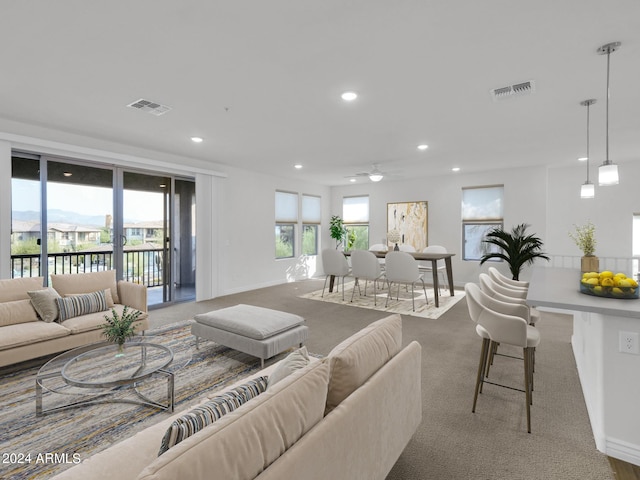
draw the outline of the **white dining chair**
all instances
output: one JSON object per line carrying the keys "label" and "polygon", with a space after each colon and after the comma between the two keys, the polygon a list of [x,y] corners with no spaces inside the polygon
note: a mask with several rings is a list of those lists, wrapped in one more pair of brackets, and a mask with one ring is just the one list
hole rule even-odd
{"label": "white dining chair", "polygon": [[412,253],[410,252],[416,252],[416,248],[409,244],[399,244],[399,251]]}
{"label": "white dining chair", "polygon": [[[525,309],[522,305],[510,304],[493,299],[485,294],[476,284],[469,283],[464,286],[470,318],[476,323],[476,331],[482,339],[482,347],[478,366],[472,411],[474,414],[477,404],[478,394],[482,392],[482,386],[486,383],[520,391],[525,393],[526,405],[527,427],[528,433],[531,433],[531,413],[533,382],[533,349],[540,344],[540,332],[534,327],[528,324],[524,315]],[[488,381],[485,376],[485,367],[488,362],[492,346],[496,343],[512,345],[523,349],[524,371],[524,390]]]}
{"label": "white dining chair", "polygon": [[377,306],[377,284],[379,280],[383,278],[384,274],[381,268],[377,258],[371,251],[361,250],[355,250],[351,252],[352,275],[356,278],[352,292],[351,301],[352,303],[356,287],[358,287],[359,295],[363,295],[360,288],[360,279],[365,279],[365,287],[364,294],[366,297],[368,281],[370,280],[373,282],[374,296],[374,306]]}
{"label": "white dining chair", "polygon": [[[443,260],[439,260],[437,263],[437,269],[436,267],[437,275],[443,280],[438,283],[440,291],[445,284],[445,279],[446,267]],[[447,249],[443,246],[437,245],[429,245],[422,250],[422,253],[447,253]],[[419,264],[420,271],[426,274],[432,275],[432,263],[431,262],[424,264]]]}
{"label": "white dining chair", "polygon": [[392,296],[391,291],[391,285],[396,282],[398,285],[397,299],[399,299],[399,294],[400,284],[411,285],[412,289],[411,291],[413,312],[415,309],[415,301],[414,290],[416,282],[421,282],[425,297],[425,301],[428,305],[428,299],[425,284],[422,275],[419,270],[418,263],[413,256],[406,252],[398,251],[390,251],[385,257],[385,274],[387,281],[388,290],[389,290],[385,307],[386,309],[390,297]]}
{"label": "white dining chair", "polygon": [[337,281],[337,287],[339,290],[340,283],[340,279],[342,279],[342,298],[344,302],[344,287],[345,277],[349,275],[351,271],[347,260],[343,252],[335,249],[324,249],[322,252],[322,262],[323,270],[326,276],[321,297],[324,297],[324,293],[327,281],[333,275]]}

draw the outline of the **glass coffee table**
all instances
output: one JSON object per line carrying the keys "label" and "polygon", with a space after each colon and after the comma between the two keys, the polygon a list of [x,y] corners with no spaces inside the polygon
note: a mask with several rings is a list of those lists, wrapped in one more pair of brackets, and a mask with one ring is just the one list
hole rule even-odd
{"label": "glass coffee table", "polygon": [[[108,342],[100,342],[76,348],[58,355],[43,365],[36,376],[36,415],[42,415],[74,407],[100,403],[119,402],[151,406],[173,412],[174,406],[174,372],[191,361],[190,349],[178,351],[177,356],[167,344],[165,337],[137,336],[127,341],[122,352],[118,352],[118,345]],[[158,379],[166,381],[166,399],[159,398],[165,395],[164,387],[158,386]],[[43,404],[45,396],[51,405],[46,409]]]}

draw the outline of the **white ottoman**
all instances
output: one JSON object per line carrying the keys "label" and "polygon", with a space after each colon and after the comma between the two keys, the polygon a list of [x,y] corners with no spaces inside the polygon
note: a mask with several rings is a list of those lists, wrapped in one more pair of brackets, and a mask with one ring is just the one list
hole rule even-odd
{"label": "white ottoman", "polygon": [[192,325],[191,332],[196,338],[196,348],[199,348],[199,337],[205,338],[220,344],[260,358],[262,368],[265,360],[294,346],[302,346],[308,335],[308,328],[304,324],[304,318],[294,314],[250,305],[240,304],[230,307],[193,316],[196,322]]}

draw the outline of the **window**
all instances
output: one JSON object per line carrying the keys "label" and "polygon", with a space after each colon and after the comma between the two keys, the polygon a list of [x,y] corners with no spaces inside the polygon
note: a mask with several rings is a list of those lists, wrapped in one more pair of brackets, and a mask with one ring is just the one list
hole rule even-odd
{"label": "window", "polygon": [[306,195],[302,194],[302,255],[318,255],[318,228],[321,221],[321,198],[316,196]]}
{"label": "window", "polygon": [[343,221],[348,233],[345,250],[359,249],[366,250],[369,248],[369,196],[360,196],[358,197],[343,197]]}
{"label": "window", "polygon": [[484,254],[497,250],[497,247],[483,242],[484,237],[491,229],[503,226],[503,194],[504,186],[494,186],[463,188],[462,193],[462,218],[463,260],[479,261]]}
{"label": "window", "polygon": [[633,269],[632,273],[636,278],[640,279],[640,213],[636,213],[633,215],[632,238],[632,256],[634,257],[633,264]]}
{"label": "window", "polygon": [[276,258],[290,258],[294,257],[295,233],[295,226],[298,221],[298,195],[294,193],[276,191],[275,196],[275,250]]}

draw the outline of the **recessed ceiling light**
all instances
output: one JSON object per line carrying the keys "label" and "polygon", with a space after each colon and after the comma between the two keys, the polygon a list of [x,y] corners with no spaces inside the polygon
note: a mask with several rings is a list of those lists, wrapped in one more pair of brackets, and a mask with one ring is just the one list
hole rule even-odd
{"label": "recessed ceiling light", "polygon": [[295,163],[294,168],[298,169],[302,169],[304,167],[300,164],[296,164]]}
{"label": "recessed ceiling light", "polygon": [[428,149],[428,145],[426,144],[422,144],[418,145],[417,149],[423,151]]}
{"label": "recessed ceiling light", "polygon": [[196,136],[192,137],[191,136],[191,140],[195,143],[201,143],[203,142],[203,138],[199,137],[194,137]]}
{"label": "recessed ceiling light", "polygon": [[356,181],[356,179],[355,178],[351,178],[350,181],[351,183],[355,183]]}
{"label": "recessed ceiling light", "polygon": [[452,170],[453,172],[457,172],[460,171],[460,167],[453,167]]}
{"label": "recessed ceiling light", "polygon": [[344,101],[348,101],[349,102],[355,100],[358,96],[356,92],[351,91],[347,91],[347,92],[342,93],[341,97]]}
{"label": "recessed ceiling light", "polygon": [[588,157],[579,157],[578,160],[579,161],[583,162],[588,160]]}
{"label": "recessed ceiling light", "polygon": [[63,174],[65,177],[69,177],[73,175],[71,172],[65,171],[67,172],[63,172]]}

